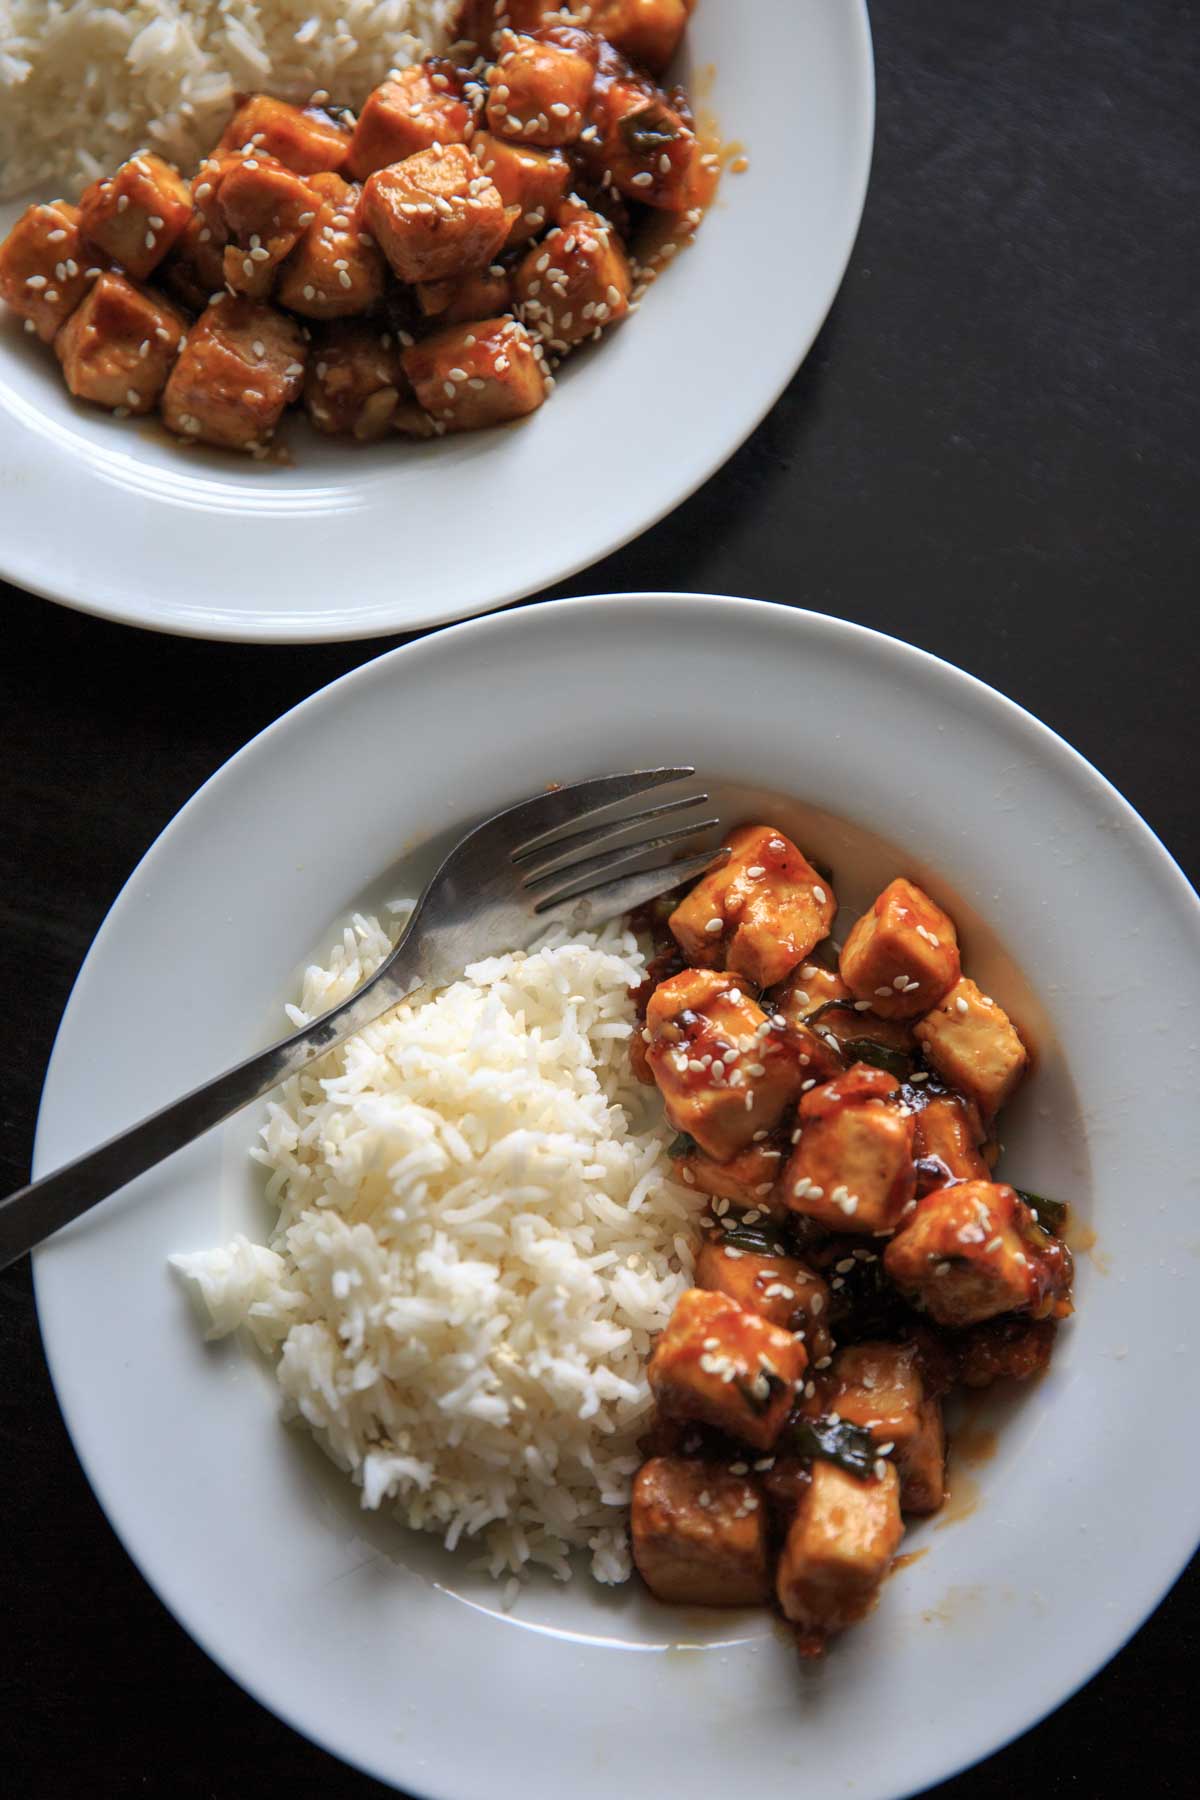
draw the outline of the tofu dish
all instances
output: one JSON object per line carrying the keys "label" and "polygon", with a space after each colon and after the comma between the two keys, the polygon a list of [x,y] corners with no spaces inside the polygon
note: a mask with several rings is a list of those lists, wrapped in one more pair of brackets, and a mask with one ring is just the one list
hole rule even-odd
{"label": "tofu dish", "polygon": [[633,1560],[651,1593],[669,1604],[777,1607],[807,1656],[872,1610],[909,1520],[936,1513],[946,1497],[944,1399],[953,1387],[982,1388],[1005,1376],[1027,1381],[1047,1367],[1059,1322],[1072,1312],[1073,1259],[1063,1237],[1067,1209],[998,1180],[997,1117],[1029,1068],[1029,1052],[1002,1006],[963,972],[954,921],[924,890],[898,875],[834,948],[830,934],[837,906],[831,878],[772,825],[745,824],[728,837],[728,858],[679,899],[657,905],[641,923],[655,935],[655,954],[636,1000],[643,1027],[632,1043],[635,1073],[658,1088],[676,1138],[670,1148],[677,1177],[708,1199],[693,1279],[655,1343],[647,1372],[657,1411],[632,1492]]}
{"label": "tofu dish", "polygon": [[299,404],[317,431],[347,442],[427,438],[493,426],[534,413],[552,392],[561,360],[628,317],[651,280],[696,229],[718,181],[718,156],[702,142],[685,90],[663,84],[696,0],[605,0],[569,8],[543,0],[465,0],[447,53],[391,72],[354,115],[321,90],[300,106],[262,92],[243,96],[211,154],[187,174],[146,149],[87,187],[78,200],[30,205],[0,245],[0,297],[56,355],[71,394],[120,416],[157,414],[178,439],[266,457],[283,413]]}

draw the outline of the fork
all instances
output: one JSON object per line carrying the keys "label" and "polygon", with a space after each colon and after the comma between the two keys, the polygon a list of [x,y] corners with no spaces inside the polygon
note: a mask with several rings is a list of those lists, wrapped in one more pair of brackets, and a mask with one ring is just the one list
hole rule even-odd
{"label": "fork", "polygon": [[[557,922],[576,930],[590,929],[637,908],[729,857],[728,849],[679,855],[688,840],[721,824],[715,817],[662,830],[662,821],[708,803],[706,792],[677,797],[631,812],[614,812],[661,786],[694,775],[694,766],[644,770],[581,781],[531,797],[484,820],[453,847],[422,892],[404,931],[384,962],[352,995],[290,1036],[249,1058],[77,1159],[0,1200],[0,1269],[12,1262],[108,1196],[338,1045],[422,988],[441,988],[486,955],[526,948]],[[634,827],[650,827],[648,833],[620,842]]]}

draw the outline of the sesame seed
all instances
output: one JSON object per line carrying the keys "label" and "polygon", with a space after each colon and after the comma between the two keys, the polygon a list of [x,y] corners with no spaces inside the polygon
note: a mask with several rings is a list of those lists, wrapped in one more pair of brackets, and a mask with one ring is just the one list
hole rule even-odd
{"label": "sesame seed", "polygon": [[711,936],[723,930],[723,919],[717,916],[714,916],[708,920],[704,928],[705,932]]}
{"label": "sesame seed", "polygon": [[957,1011],[961,1014],[965,1014],[969,1011],[968,1003],[965,998],[958,997],[955,1003]]}
{"label": "sesame seed", "polygon": [[129,203],[129,197],[126,193],[118,196],[116,204],[116,209],[118,213],[123,213],[127,210]]}
{"label": "sesame seed", "polygon": [[819,905],[824,905],[827,900],[827,895],[825,889],[818,884],[814,884],[812,888],[813,895]]}
{"label": "sesame seed", "polygon": [[654,178],[651,173],[643,171],[635,175],[631,179],[631,185],[640,188],[652,186]]}

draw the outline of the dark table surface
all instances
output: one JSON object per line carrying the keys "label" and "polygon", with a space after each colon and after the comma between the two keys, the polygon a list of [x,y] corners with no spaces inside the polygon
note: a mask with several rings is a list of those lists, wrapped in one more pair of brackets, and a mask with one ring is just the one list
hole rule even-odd
{"label": "dark table surface", "polygon": [[[879,136],[863,231],[841,294],[808,362],[761,430],[702,492],[651,533],[560,592],[671,588],[743,593],[828,611],[909,639],[992,683],[1060,731],[1124,792],[1194,879],[1200,858],[1194,797],[1200,738],[1195,682],[1197,155],[1197,8],[1170,0],[1044,0],[1038,6],[875,0]],[[9,1050],[0,1113],[0,1188],[26,1179],[39,1089],[57,1022],[87,945],[134,864],[193,789],[253,733],[327,681],[387,647],[241,648],[165,639],[94,621],[7,589],[0,675],[5,754],[0,761],[0,972]],[[308,1745],[243,1695],[189,1640],[141,1581],[105,1523],[75,1460],[48,1384],[26,1265],[0,1275],[0,1546],[5,1616],[0,1676],[5,1763],[23,1797],[166,1795],[175,1800],[386,1792]],[[1119,1658],[1045,1724],[938,1793],[973,1800],[1035,1790],[1042,1795],[1125,1796],[1152,1771],[1158,1795],[1194,1792],[1185,1752],[1191,1738],[1200,1572],[1195,1565]]]}

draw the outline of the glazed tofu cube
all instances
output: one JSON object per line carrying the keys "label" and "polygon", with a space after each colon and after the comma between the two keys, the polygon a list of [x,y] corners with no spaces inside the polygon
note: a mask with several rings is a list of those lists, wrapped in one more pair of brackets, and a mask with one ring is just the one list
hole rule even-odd
{"label": "glazed tofu cube", "polygon": [[186,346],[178,357],[163,396],[163,418],[169,428],[184,437],[223,447],[252,450],[262,448],[273,432],[285,407],[297,399],[302,387],[307,347],[301,326],[272,307],[246,298],[227,295],[212,303],[189,330]]}
{"label": "glazed tofu cube", "polygon": [[193,213],[190,185],[165,160],[146,150],[123,164],[112,177],[97,180],[85,189],[80,201],[80,228],[85,236],[124,268],[134,280],[145,281],[178,241]]}
{"label": "glazed tofu cube", "polygon": [[316,428],[326,434],[348,436],[361,441],[374,441],[392,432],[401,404],[411,400],[411,388],[403,372],[400,346],[394,334],[367,321],[341,321],[327,326],[311,349],[303,393],[305,409]]}
{"label": "glazed tofu cube", "polygon": [[959,1346],[958,1380],[964,1385],[976,1389],[988,1387],[1002,1378],[1024,1382],[1041,1374],[1049,1364],[1058,1325],[1053,1319],[1035,1320],[1008,1317],[987,1321],[963,1333]]}
{"label": "glazed tofu cube", "polygon": [[510,221],[496,186],[483,174],[471,152],[460,144],[426,151],[372,174],[364,185],[364,205],[367,223],[397,276],[405,282],[421,282],[461,276],[489,264],[507,235]]}
{"label": "glazed tofu cube", "polygon": [[83,298],[89,284],[87,271],[96,266],[97,256],[83,240],[79,225],[79,209],[61,200],[26,208],[0,246],[0,296],[44,342],[49,342]]}
{"label": "glazed tofu cube", "polygon": [[443,324],[477,321],[496,317],[509,312],[512,298],[511,282],[507,271],[494,265],[459,279],[416,284],[415,291],[418,306],[425,317],[436,318]]}
{"label": "glazed tofu cube", "polygon": [[359,115],[347,157],[347,171],[361,182],[375,172],[439,145],[460,144],[466,142],[472,120],[471,110],[463,101],[457,72],[448,64],[437,62],[413,66],[386,80],[368,96]]}
{"label": "glazed tofu cube", "polygon": [[772,1199],[773,1190],[783,1168],[783,1155],[781,1150],[766,1143],[752,1143],[726,1162],[719,1162],[697,1150],[673,1158],[673,1168],[677,1177],[700,1192],[728,1201],[741,1209],[758,1209],[766,1213],[786,1217],[788,1212]]}
{"label": "glazed tofu cube", "polygon": [[666,1415],[706,1423],[764,1451],[772,1447],[790,1411],[795,1388],[808,1362],[803,1344],[790,1333],[745,1310],[723,1294],[691,1288],[680,1297],[667,1328],[658,1337],[646,1373],[657,1404]]}
{"label": "glazed tofu cube", "polygon": [[61,328],[54,343],[67,385],[76,397],[125,413],[143,414],[155,410],[186,330],[186,320],[167,299],[140,289],[119,274],[104,272],[95,280],[81,304]]}
{"label": "glazed tofu cube", "polygon": [[787,1035],[774,1028],[755,1001],[742,991],[735,976],[688,968],[657,987],[647,1007],[648,1060],[664,1101],[667,1116],[676,1130],[688,1133],[708,1156],[719,1162],[728,1161],[753,1143],[758,1132],[771,1130],[799,1092],[804,1075]]}
{"label": "glazed tofu cube", "polygon": [[310,185],[317,196],[317,213],[279,270],[275,294],[278,303],[306,317],[326,320],[347,317],[366,312],[384,295],[386,267],[382,254],[368,233],[362,215],[362,188],[328,172],[309,176]]}
{"label": "glazed tofu cube", "polygon": [[817,1038],[825,1053],[823,1061],[815,1056],[812,1073],[820,1074],[818,1063],[828,1071],[820,1078],[830,1078],[849,1062],[865,1059],[857,1047],[864,1043],[896,1052],[899,1058],[911,1058],[914,1053],[913,1031],[906,1021],[886,1019],[869,1010],[867,1003],[857,1002],[838,975],[812,964],[804,964],[771,996],[771,1003],[795,1032]]}
{"label": "glazed tofu cube", "polygon": [[871,1009],[882,1017],[907,1018],[928,1012],[960,977],[960,964],[955,927],[950,917],[915,884],[898,877],[883,890],[868,913],[858,920],[845,940],[840,959],[840,975],[858,999],[870,1001]]}
{"label": "glazed tofu cube", "polygon": [[731,832],[727,841],[731,854],[723,866],[704,876],[669,917],[669,927],[688,960],[697,966],[726,969],[744,975],[762,989],[783,981],[829,931],[838,905],[831,889],[793,843],[773,826],[746,824]]}
{"label": "glazed tofu cube", "polygon": [[264,94],[254,94],[242,100],[217,145],[217,151],[261,151],[300,175],[339,170],[345,162],[350,143],[350,133],[321,108],[312,106],[301,108]]}
{"label": "glazed tofu cube", "polygon": [[589,33],[568,26],[540,28],[537,36],[511,34],[488,76],[487,124],[490,133],[543,148],[559,147],[576,142],[583,128],[596,70],[596,45]]}
{"label": "glazed tofu cube", "polygon": [[278,268],[316,218],[320,199],[310,180],[298,175],[261,151],[251,156],[234,155],[223,160],[216,190],[216,205],[228,242],[223,254],[224,279],[233,292],[261,299],[270,294]]}
{"label": "glazed tofu cube", "polygon": [[501,39],[507,40],[510,33],[529,33],[543,23],[548,16],[572,10],[566,0],[464,0],[454,26],[461,40],[477,45],[484,53],[499,49]]}
{"label": "glazed tofu cube", "polygon": [[449,433],[485,428],[530,414],[543,404],[545,396],[545,370],[532,339],[518,321],[508,317],[450,326],[404,350],[403,366],[419,403]]}
{"label": "glazed tofu cube", "polygon": [[556,227],[544,240],[530,248],[516,270],[514,288],[521,317],[552,349],[561,353],[627,315],[633,275],[626,252],[610,223],[598,214],[588,213],[565,226]]}
{"label": "glazed tofu cube", "polygon": [[884,1071],[858,1063],[844,1075],[805,1094],[798,1109],[799,1139],[783,1176],[781,1192],[789,1207],[834,1231],[864,1234],[884,1233],[894,1229],[915,1189],[913,1158],[914,1121],[911,1113],[898,1104],[899,1083]]}
{"label": "glazed tofu cube", "polygon": [[1063,1316],[1070,1311],[1071,1257],[1065,1245],[1039,1232],[1028,1209],[1009,1185],[977,1180],[942,1188],[920,1201],[901,1231],[888,1246],[883,1260],[887,1274],[906,1295],[921,1302],[936,1323],[954,1327],[970,1325],[1006,1312],[1028,1311],[1035,1317]]}
{"label": "glazed tofu cube", "polygon": [[776,1592],[783,1614],[812,1639],[820,1640],[861,1620],[872,1610],[903,1533],[897,1472],[887,1463],[882,1478],[863,1482],[828,1461],[815,1460],[808,1485],[801,1492],[777,1567]]}
{"label": "glazed tofu cube", "polygon": [[518,208],[506,241],[506,247],[516,247],[541,234],[555,217],[557,208],[565,197],[571,176],[571,168],[565,157],[556,151],[539,150],[485,133],[477,133],[472,141],[472,149],[482,170],[494,182],[507,208]]}
{"label": "glazed tofu cube", "polygon": [[927,1058],[945,1081],[972,1100],[985,1118],[992,1119],[1017,1087],[1028,1064],[1028,1054],[1006,1013],[968,978],[962,976],[914,1030]]}
{"label": "glazed tofu cube", "polygon": [[610,50],[601,58],[601,78],[595,85],[587,119],[597,135],[584,146],[586,159],[593,169],[607,170],[618,191],[630,200],[679,215],[709,197],[712,184],[703,165],[705,160],[695,132],[683,114],[651,80],[634,72],[615,51]]}
{"label": "glazed tofu cube", "polygon": [[938,1094],[931,1097],[915,1118],[914,1150],[917,1178],[917,1194],[922,1196],[952,1181],[989,1180],[990,1171],[979,1149],[984,1139],[983,1125],[976,1107],[955,1094]]}
{"label": "glazed tofu cube", "polygon": [[758,1485],[749,1478],[730,1475],[721,1465],[673,1457],[657,1457],[643,1465],[634,1482],[630,1521],[633,1556],[641,1577],[657,1599],[670,1604],[738,1607],[761,1604],[770,1597],[766,1512]]}
{"label": "glazed tofu cube", "polygon": [[627,57],[656,74],[661,74],[673,58],[695,5],[695,0],[599,0],[599,4],[593,6],[589,19],[591,28],[606,39]]}
{"label": "glazed tofu cube", "polygon": [[900,1508],[906,1513],[927,1514],[939,1510],[944,1498],[945,1434],[940,1403],[926,1394],[916,1346],[884,1342],[865,1342],[843,1348],[835,1358],[829,1408],[849,1423],[868,1428],[882,1455],[891,1454],[900,1475]]}
{"label": "glazed tofu cube", "polygon": [[831,1348],[828,1321],[830,1297],[826,1282],[797,1259],[784,1255],[765,1255],[724,1242],[720,1236],[706,1238],[696,1261],[696,1285],[704,1290],[722,1293],[746,1309],[803,1338],[810,1365],[828,1354]]}
{"label": "glazed tofu cube", "polygon": [[173,298],[193,312],[202,311],[214,294],[224,289],[224,269],[223,256],[226,240],[223,227],[213,225],[202,211],[196,209],[175,246],[157,272],[157,278]]}

